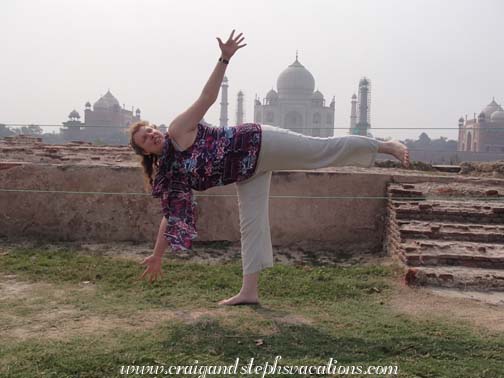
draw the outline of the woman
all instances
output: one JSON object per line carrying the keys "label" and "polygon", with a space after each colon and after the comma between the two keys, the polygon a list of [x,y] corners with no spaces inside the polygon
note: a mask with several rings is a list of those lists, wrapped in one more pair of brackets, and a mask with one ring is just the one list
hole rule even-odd
{"label": "woman", "polygon": [[273,259],[268,212],[268,201],[271,170],[314,169],[331,166],[356,165],[366,167],[372,166],[377,152],[391,154],[400,160],[405,167],[409,167],[409,157],[407,147],[397,141],[383,142],[363,136],[353,136],[321,138],[307,136],[273,126],[248,123],[234,127],[208,127],[200,123],[207,110],[216,101],[228,62],[237,50],[244,47],[242,33],[234,37],[234,29],[225,44],[217,37],[222,55],[197,101],[187,110],[174,119],[165,135],[147,122],[137,122],[130,127],[130,143],[136,153],[142,156],[142,164],[154,197],[161,198],[164,216],[161,222],[153,254],[141,263],[147,266],[140,278],[148,277],[151,283],[161,276],[162,257],[168,244],[174,250],[187,250],[191,248],[191,240],[196,237],[196,205],[192,196],[192,189],[202,191],[214,186],[236,184],[240,217],[241,246],[243,273],[242,289],[236,296],[218,302],[223,305],[258,304],[258,280],[260,271],[273,265]]}

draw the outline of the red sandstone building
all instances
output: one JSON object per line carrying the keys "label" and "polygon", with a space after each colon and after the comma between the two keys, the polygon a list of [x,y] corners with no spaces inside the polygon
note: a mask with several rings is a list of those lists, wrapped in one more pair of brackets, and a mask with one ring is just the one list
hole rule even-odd
{"label": "red sandstone building", "polygon": [[504,153],[504,112],[502,107],[494,100],[482,110],[477,117],[475,112],[473,119],[469,119],[461,117],[459,121],[458,151],[463,151],[497,153]]}
{"label": "red sandstone building", "polygon": [[85,103],[84,122],[80,122],[80,114],[74,109],[69,115],[69,120],[63,123],[64,127],[60,130],[64,140],[69,141],[75,141],[100,142],[110,144],[127,144],[128,138],[125,132],[130,124],[140,120],[140,109],[136,108],[135,115],[132,110],[126,110],[112,94],[110,90],[95,102],[92,110],[89,102]]}

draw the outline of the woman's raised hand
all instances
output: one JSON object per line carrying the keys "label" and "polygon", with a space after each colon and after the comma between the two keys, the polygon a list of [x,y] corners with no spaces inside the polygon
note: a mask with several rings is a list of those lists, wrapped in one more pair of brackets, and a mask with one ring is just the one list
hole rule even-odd
{"label": "woman's raised hand", "polygon": [[226,59],[230,59],[234,54],[237,50],[247,45],[247,44],[240,45],[240,44],[244,39],[244,37],[241,37],[243,33],[238,34],[235,38],[233,38],[235,30],[233,30],[229,38],[226,42],[227,43],[223,43],[219,37],[217,37],[222,54],[222,57]]}

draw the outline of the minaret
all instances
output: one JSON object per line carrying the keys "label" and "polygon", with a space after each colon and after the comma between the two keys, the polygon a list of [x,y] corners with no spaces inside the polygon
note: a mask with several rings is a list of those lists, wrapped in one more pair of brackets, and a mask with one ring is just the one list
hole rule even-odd
{"label": "minaret", "polygon": [[244,122],[244,118],[243,99],[243,92],[241,91],[239,91],[237,95],[237,107],[236,120],[236,124],[239,125],[243,123]]}
{"label": "minaret", "polygon": [[354,93],[351,98],[351,107],[350,126],[350,134],[354,134],[355,133],[355,129],[357,122],[357,97],[355,93]]}
{"label": "minaret", "polygon": [[464,125],[464,118],[462,117],[460,117],[458,121],[458,126],[459,130],[458,135],[458,143],[457,147],[458,151],[463,151],[463,146],[462,148],[463,143]]}
{"label": "minaret", "polygon": [[367,136],[370,125],[370,80],[365,77],[360,80],[359,84],[358,97],[358,112],[357,127],[356,134],[359,135]]}
{"label": "minaret", "polygon": [[220,107],[221,105],[220,114],[220,127],[227,126],[228,126],[228,80],[226,76],[224,76],[223,81],[221,85],[222,90],[221,93],[221,100]]}

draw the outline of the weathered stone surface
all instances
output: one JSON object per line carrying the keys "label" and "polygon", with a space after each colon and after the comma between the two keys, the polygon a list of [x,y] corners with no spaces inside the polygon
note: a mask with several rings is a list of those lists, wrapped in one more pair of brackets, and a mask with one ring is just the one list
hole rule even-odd
{"label": "weathered stone surface", "polygon": [[[504,290],[504,216],[504,207],[496,206],[494,201],[486,203],[485,197],[489,196],[502,198],[497,189],[482,183],[415,183],[415,188],[423,192],[426,199],[423,203],[398,202],[391,195],[389,201],[385,244],[389,252],[405,265],[406,271],[405,280],[410,284],[439,286],[488,290]],[[400,184],[392,184],[389,193],[397,189]],[[436,194],[435,200],[431,194]]]}

